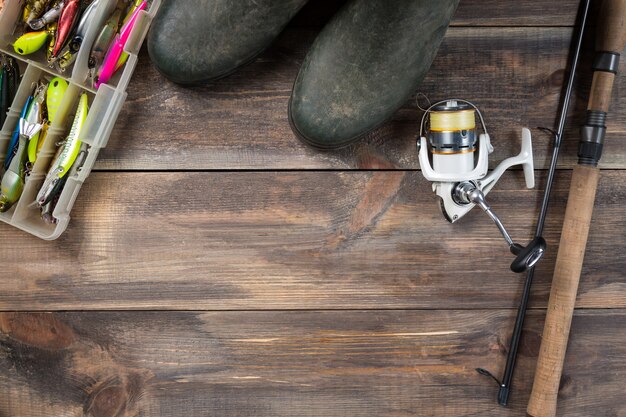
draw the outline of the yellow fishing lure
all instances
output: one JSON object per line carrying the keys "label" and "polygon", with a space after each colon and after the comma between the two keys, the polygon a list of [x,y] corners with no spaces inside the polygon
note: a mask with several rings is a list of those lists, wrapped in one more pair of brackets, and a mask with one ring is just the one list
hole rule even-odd
{"label": "yellow fishing lure", "polygon": [[58,173],[58,178],[62,178],[67,174],[74,163],[80,151],[82,142],[79,139],[88,114],[88,95],[84,92],[80,98],[79,103],[73,123],[69,136],[67,138],[62,152],[57,163]]}
{"label": "yellow fishing lure", "polygon": [[16,40],[13,46],[16,53],[23,55],[28,55],[38,51],[45,45],[48,38],[48,34],[44,29],[43,31],[26,33]]}
{"label": "yellow fishing lure", "polygon": [[46,105],[47,105],[48,121],[52,124],[56,118],[56,115],[63,99],[68,88],[68,84],[63,78],[56,77],[51,80],[47,90]]}

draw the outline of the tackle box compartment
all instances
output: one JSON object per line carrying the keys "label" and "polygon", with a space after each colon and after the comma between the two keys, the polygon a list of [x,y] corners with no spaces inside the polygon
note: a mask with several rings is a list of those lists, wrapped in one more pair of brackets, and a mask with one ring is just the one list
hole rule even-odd
{"label": "tackle box compartment", "polygon": [[[6,0],[0,16],[0,52],[15,58],[20,68],[21,80],[4,124],[0,131],[0,160],[4,161],[13,133],[19,121],[20,114],[36,82],[60,77],[67,81],[69,86],[43,144],[30,174],[26,181],[22,195],[18,202],[5,213],[0,213],[0,220],[44,240],[55,240],[65,231],[70,221],[70,213],[83,184],[91,172],[100,150],[105,147],[127,96],[126,90],[138,61],[138,53],[162,0],[148,0],[148,7],[140,12],[124,51],[130,56],[126,63],[107,84],[103,84],[96,90],[92,85],[88,69],[88,63],[91,47],[118,0],[101,0],[91,21],[75,61],[64,73],[48,66],[44,49],[26,57],[15,53],[13,44],[20,35],[18,25],[25,0]],[[81,169],[68,179],[53,212],[56,224],[47,223],[42,218],[35,198],[44,181],[50,164],[56,152],[56,147],[69,133],[79,96],[84,92],[89,96],[89,112],[79,139],[88,146],[88,153]]]}

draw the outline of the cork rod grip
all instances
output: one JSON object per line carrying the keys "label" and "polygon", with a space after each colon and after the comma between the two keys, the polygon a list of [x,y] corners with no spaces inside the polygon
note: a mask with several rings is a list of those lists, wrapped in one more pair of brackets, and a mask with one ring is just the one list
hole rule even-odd
{"label": "cork rod grip", "polygon": [[[626,43],[626,0],[603,0],[600,12],[600,19],[597,30],[596,49],[597,52],[607,52],[615,54],[621,54]],[[610,72],[596,71],[593,76],[593,81],[588,104],[588,110],[608,112],[615,75],[616,74]]]}
{"label": "cork rod grip", "polygon": [[557,399],[571,324],[594,204],[599,176],[599,171],[596,166],[601,154],[601,145],[604,139],[604,121],[609,107],[618,60],[626,42],[626,0],[603,0],[599,17],[596,50],[600,62],[594,64],[594,76],[588,106],[588,122],[585,126],[594,134],[599,134],[600,148],[585,148],[593,145],[597,137],[582,134],[585,128],[581,131],[581,148],[579,152],[579,164],[574,169],[551,290],[544,329],[533,386],[527,410],[528,414],[533,417],[556,417]]}
{"label": "cork rod grip", "polygon": [[556,417],[557,398],[571,323],[583,261],[599,176],[599,170],[594,167],[577,165],[574,169],[555,269],[541,346],[531,395],[527,411],[532,417]]}
{"label": "cork rod grip", "polygon": [[626,0],[604,0],[601,7],[598,24],[596,43],[596,50],[599,52],[610,52],[619,54],[623,51],[626,40]]}

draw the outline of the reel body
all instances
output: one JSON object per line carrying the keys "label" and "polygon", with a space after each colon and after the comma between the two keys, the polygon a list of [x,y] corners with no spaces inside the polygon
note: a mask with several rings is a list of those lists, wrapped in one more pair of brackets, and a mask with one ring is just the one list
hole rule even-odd
{"label": "reel body", "polygon": [[[510,268],[517,272],[521,272],[535,265],[542,256],[545,249],[545,241],[536,239],[526,247],[514,243],[499,219],[484,199],[507,169],[522,164],[527,188],[535,188],[531,130],[522,129],[522,143],[520,153],[503,161],[489,174],[488,157],[494,150],[480,110],[468,100],[450,99],[436,103],[426,110],[421,122],[418,146],[421,170],[426,179],[432,182],[433,190],[440,199],[440,207],[445,218],[451,223],[458,221],[477,205],[483,209],[494,222],[509,245],[511,252],[518,256]],[[483,132],[478,134],[476,123],[476,115],[480,120]]]}

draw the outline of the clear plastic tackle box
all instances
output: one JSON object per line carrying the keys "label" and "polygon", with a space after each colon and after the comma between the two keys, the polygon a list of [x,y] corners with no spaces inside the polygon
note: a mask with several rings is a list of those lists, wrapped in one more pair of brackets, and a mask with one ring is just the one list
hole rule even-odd
{"label": "clear plastic tackle box", "polygon": [[[15,53],[13,45],[20,34],[17,29],[23,6],[23,0],[6,0],[0,16],[0,51],[17,59],[22,77],[5,122],[0,131],[0,158],[4,159],[22,110],[36,83],[44,80],[49,81],[56,76],[66,80],[69,86],[56,114],[55,120],[50,127],[32,170],[26,181],[21,198],[9,211],[0,214],[0,220],[44,240],[54,240],[61,236],[69,224],[71,211],[82,185],[91,172],[100,150],[105,147],[127,96],[126,90],[137,63],[139,50],[147,34],[150,25],[162,0],[149,0],[147,8],[140,12],[124,51],[129,54],[128,61],[107,84],[102,84],[96,91],[89,76],[88,63],[91,47],[118,0],[102,0],[89,23],[81,48],[73,65],[64,72],[48,67],[45,48],[31,55],[21,56]],[[53,216],[57,221],[55,225],[42,220],[40,209],[35,200],[37,194],[43,183],[59,143],[68,135],[80,96],[84,91],[89,96],[89,112],[79,139],[88,146],[88,152],[81,169],[68,179],[54,210]]]}

